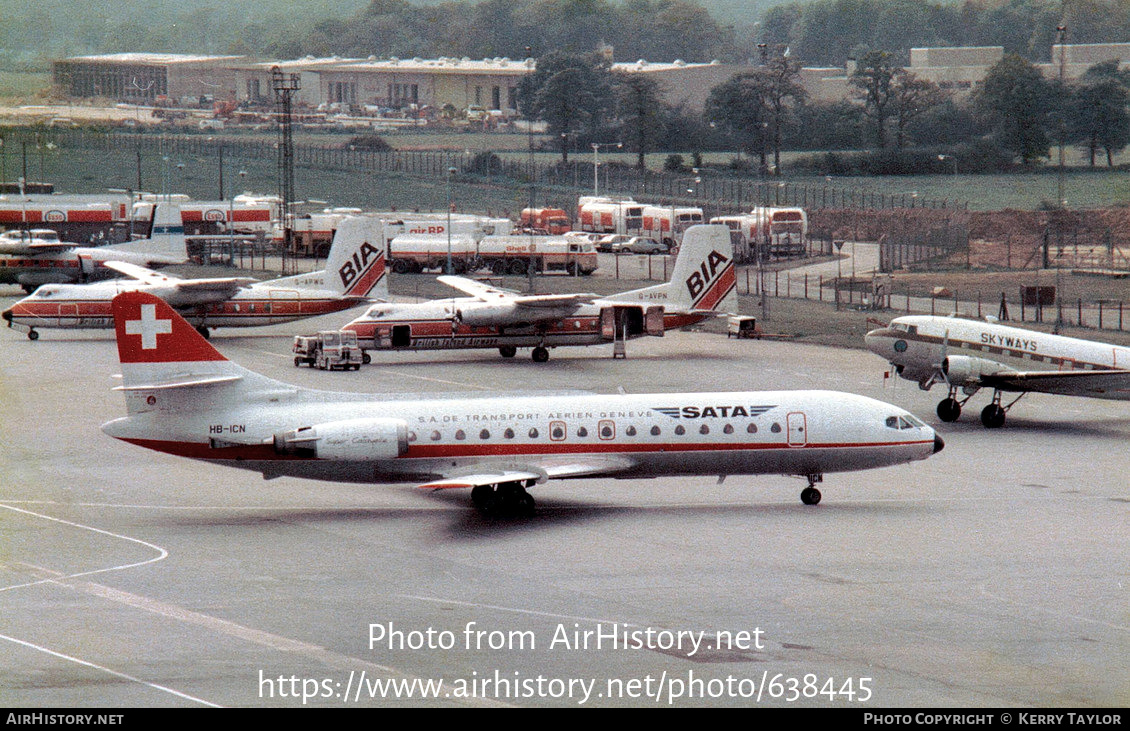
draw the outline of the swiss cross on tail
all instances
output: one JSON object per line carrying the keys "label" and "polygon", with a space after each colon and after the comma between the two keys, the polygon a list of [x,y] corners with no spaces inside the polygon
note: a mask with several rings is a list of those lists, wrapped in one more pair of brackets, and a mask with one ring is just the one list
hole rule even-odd
{"label": "swiss cross on tail", "polygon": [[694,309],[714,310],[736,286],[736,277],[732,260],[716,250],[712,250],[693,272],[684,281]]}
{"label": "swiss cross on tail", "polygon": [[112,305],[120,362],[125,363],[160,363],[227,360],[163,300],[145,292],[127,292],[114,297]]}

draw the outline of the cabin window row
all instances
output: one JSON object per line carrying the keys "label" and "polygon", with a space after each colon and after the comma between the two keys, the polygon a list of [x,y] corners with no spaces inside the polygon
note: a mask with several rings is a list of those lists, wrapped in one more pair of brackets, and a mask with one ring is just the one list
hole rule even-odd
{"label": "cabin window row", "polygon": [[[477,436],[478,440],[490,440],[495,433],[488,429],[474,430],[457,429],[453,434],[454,440],[463,441]],[[643,433],[653,436],[661,436],[664,430],[657,424],[641,431],[634,425],[630,425],[623,430],[623,434],[628,437],[635,437]],[[549,440],[558,441],[566,439],[568,435],[568,429],[563,423],[553,422],[548,431]],[[616,438],[616,427],[610,422],[602,422],[594,432],[600,439],[608,440]],[[504,439],[510,440],[518,438],[518,432],[512,428],[507,428],[500,433]],[[589,428],[581,425],[574,431],[575,437],[584,438],[591,436]],[[442,441],[445,435],[439,430],[433,430],[426,436],[429,441]],[[711,427],[705,423],[690,431],[703,435],[711,434]],[[525,434],[530,439],[537,439],[542,436],[541,431],[533,426]],[[687,427],[679,423],[672,431],[676,436],[682,436],[688,433]],[[756,423],[749,423],[744,429],[747,434],[756,434],[760,430]],[[725,424],[721,430],[723,434],[730,435],[737,432],[733,424]],[[769,428],[770,433],[779,434],[784,430],[779,423],[774,422]],[[409,431],[408,442],[417,442],[420,437],[416,431]]]}

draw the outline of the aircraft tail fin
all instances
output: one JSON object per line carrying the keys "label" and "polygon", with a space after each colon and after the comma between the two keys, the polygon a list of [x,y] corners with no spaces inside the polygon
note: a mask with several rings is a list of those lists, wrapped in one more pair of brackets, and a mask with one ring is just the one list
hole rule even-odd
{"label": "aircraft tail fin", "polygon": [[187,245],[181,211],[177,204],[166,202],[158,202],[153,208],[151,229],[149,238],[107,247],[117,251],[137,253],[153,256],[153,263],[180,263],[188,260]]}
{"label": "aircraft tail fin", "polygon": [[126,393],[127,409],[130,414],[170,408],[184,409],[201,408],[211,400],[202,396],[200,390],[238,383],[241,390],[252,389],[258,390],[283,385],[231,362],[163,300],[147,292],[131,291],[117,295],[111,303],[123,382],[118,389]]}
{"label": "aircraft tail fin", "polygon": [[344,296],[388,300],[388,289],[385,249],[381,234],[381,224],[377,219],[361,216],[352,216],[343,219],[336,230],[330,252],[326,262],[326,286]]}
{"label": "aircraft tail fin", "polygon": [[646,302],[650,304],[662,304],[667,312],[737,312],[736,276],[729,228],[721,225],[695,225],[686,231],[676,259],[670,280],[663,284],[623,293],[609,298],[615,301]]}

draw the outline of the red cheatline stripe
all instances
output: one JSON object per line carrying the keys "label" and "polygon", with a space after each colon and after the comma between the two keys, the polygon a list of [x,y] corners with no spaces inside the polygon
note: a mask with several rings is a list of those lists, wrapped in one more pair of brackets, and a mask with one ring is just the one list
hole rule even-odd
{"label": "red cheatline stripe", "polygon": [[[727,443],[597,444],[474,444],[410,445],[408,453],[399,459],[423,459],[578,454],[681,453],[719,451],[795,451],[801,449],[852,449],[933,445],[932,439],[910,442],[856,442],[813,444],[791,447],[784,443],[760,444]],[[122,438],[128,443],[168,454],[199,459],[267,461],[278,460],[311,460],[315,458],[275,453],[273,445],[247,445],[211,448],[208,443],[187,442],[131,438]]]}

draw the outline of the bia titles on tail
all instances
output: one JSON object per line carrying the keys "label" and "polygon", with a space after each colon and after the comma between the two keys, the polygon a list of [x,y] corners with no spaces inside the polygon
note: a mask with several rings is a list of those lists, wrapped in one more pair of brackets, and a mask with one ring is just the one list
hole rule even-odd
{"label": "bia titles on tail", "polygon": [[127,292],[113,299],[114,318],[127,415],[102,426],[110,437],[160,452],[259,472],[267,479],[285,476],[345,482],[415,484],[424,489],[470,489],[473,505],[497,515],[529,514],[535,504],[527,489],[550,480],[603,477],[636,479],[680,475],[795,475],[808,479],[801,500],[814,505],[821,499],[816,487],[825,473],[870,469],[925,459],[944,447],[934,430],[900,408],[862,396],[828,391],[705,393],[527,395],[515,393],[468,397],[419,394],[384,396],[316,391],[285,384],[232,363],[165,302],[144,292]]}
{"label": "bia titles on tail", "polygon": [[0,314],[10,327],[25,331],[30,340],[38,339],[37,328],[112,328],[111,300],[122,291],[144,291],[159,296],[175,308],[205,336],[209,328],[261,326],[343,311],[373,299],[388,298],[384,253],[373,219],[353,216],[340,222],[324,270],[261,282],[239,277],[197,279],[184,279],[121,262],[109,262],[105,265],[131,278],[84,284],[58,284],[44,285]]}
{"label": "bia titles on tail", "polygon": [[513,357],[519,348],[530,347],[534,362],[548,361],[550,347],[606,344],[647,335],[662,336],[665,330],[686,326],[714,316],[736,311],[736,279],[728,227],[701,225],[687,229],[669,282],[602,298],[591,294],[521,294],[462,277],[444,276],[438,280],[470,296],[417,303],[387,303],[375,305],[343,328],[357,332],[362,349],[385,350],[497,349],[503,357]]}

